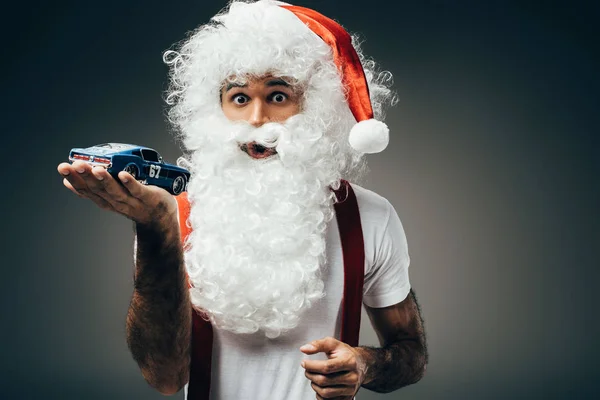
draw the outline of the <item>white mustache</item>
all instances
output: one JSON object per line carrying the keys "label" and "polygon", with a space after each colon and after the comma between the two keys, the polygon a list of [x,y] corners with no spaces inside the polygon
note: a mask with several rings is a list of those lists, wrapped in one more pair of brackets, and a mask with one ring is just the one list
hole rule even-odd
{"label": "white mustache", "polygon": [[235,132],[233,140],[241,144],[254,142],[268,148],[276,148],[280,141],[282,136],[288,132],[288,128],[284,124],[276,123],[268,123],[257,128],[245,124],[240,126],[240,129]]}

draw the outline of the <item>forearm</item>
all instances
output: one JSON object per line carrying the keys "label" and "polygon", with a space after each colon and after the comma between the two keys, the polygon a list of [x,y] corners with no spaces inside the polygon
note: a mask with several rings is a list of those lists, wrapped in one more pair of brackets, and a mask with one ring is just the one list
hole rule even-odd
{"label": "forearm", "polygon": [[191,328],[191,307],[178,228],[176,219],[168,218],[153,225],[136,225],[137,242],[134,290],[127,317],[127,342],[133,357],[140,367],[145,378],[149,384],[164,394],[176,393],[188,380],[190,358]]}
{"label": "forearm", "polygon": [[423,340],[404,339],[387,345],[382,348],[364,347],[358,348],[365,361],[366,367],[365,379],[361,386],[373,391],[383,393],[388,393],[403,387],[417,382],[423,377],[427,362],[427,352],[423,337]]}

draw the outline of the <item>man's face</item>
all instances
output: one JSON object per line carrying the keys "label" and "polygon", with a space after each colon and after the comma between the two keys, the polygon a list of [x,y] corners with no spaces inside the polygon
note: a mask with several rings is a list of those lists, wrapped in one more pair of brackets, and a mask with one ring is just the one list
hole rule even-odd
{"label": "man's face", "polygon": [[[231,121],[245,121],[257,128],[269,122],[283,122],[292,116],[298,114],[301,110],[301,92],[291,84],[289,79],[266,75],[258,77],[248,76],[245,84],[226,82],[221,92],[221,104],[224,115]],[[268,148],[253,142],[240,144],[240,149],[255,159],[263,159],[277,154],[275,148]]]}

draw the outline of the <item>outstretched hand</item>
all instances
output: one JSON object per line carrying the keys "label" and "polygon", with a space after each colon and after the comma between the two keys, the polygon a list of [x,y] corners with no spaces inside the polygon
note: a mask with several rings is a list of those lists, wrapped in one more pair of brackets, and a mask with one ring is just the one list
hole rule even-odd
{"label": "outstretched hand", "polygon": [[326,353],[328,360],[303,360],[301,365],[305,370],[305,376],[311,381],[311,385],[318,399],[352,400],[364,381],[366,372],[366,363],[359,349],[331,337],[327,337],[312,342],[301,347],[301,351],[306,354]]}
{"label": "outstretched hand", "polygon": [[164,189],[154,186],[147,186],[140,183],[128,173],[123,171],[119,172],[118,177],[122,185],[102,167],[93,167],[82,161],[76,161],[72,164],[66,163],[58,164],[57,171],[64,177],[63,182],[64,186],[80,197],[89,199],[102,209],[117,212],[138,223],[149,225],[170,216],[176,216],[177,208],[177,203],[174,197]]}

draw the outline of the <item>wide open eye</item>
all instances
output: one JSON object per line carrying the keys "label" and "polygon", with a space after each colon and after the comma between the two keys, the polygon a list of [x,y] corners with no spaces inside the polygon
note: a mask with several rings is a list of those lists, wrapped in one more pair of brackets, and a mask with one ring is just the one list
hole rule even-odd
{"label": "wide open eye", "polygon": [[238,105],[242,105],[247,103],[249,100],[248,96],[247,96],[243,94],[237,94],[233,96],[232,97],[232,102]]}
{"label": "wide open eye", "polygon": [[288,97],[285,93],[279,92],[274,92],[271,97],[273,102],[278,103],[283,103],[286,99],[287,101]]}

